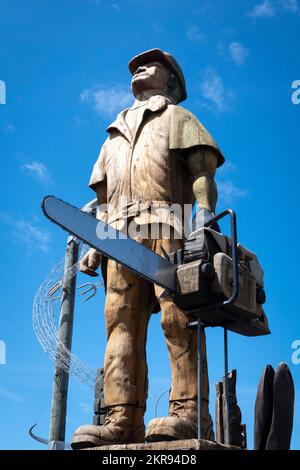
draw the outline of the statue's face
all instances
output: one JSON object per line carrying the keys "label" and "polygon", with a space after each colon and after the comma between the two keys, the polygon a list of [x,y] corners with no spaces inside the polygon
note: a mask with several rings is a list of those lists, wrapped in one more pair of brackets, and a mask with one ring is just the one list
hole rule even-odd
{"label": "statue's face", "polygon": [[135,72],[132,78],[131,85],[133,93],[135,96],[143,91],[152,89],[157,90],[166,91],[170,73],[169,69],[159,62],[152,62],[147,64],[140,66]]}

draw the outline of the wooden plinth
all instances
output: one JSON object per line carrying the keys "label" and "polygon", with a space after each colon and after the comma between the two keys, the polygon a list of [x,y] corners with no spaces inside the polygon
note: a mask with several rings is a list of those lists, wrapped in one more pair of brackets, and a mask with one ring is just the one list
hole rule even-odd
{"label": "wooden plinth", "polygon": [[91,448],[86,450],[106,451],[123,450],[140,450],[144,451],[153,450],[164,450],[168,451],[179,450],[240,450],[240,448],[235,446],[229,446],[222,444],[216,443],[211,441],[194,439],[188,439],[184,440],[170,441],[165,441],[153,443],[126,444],[118,445],[114,445],[98,447]]}

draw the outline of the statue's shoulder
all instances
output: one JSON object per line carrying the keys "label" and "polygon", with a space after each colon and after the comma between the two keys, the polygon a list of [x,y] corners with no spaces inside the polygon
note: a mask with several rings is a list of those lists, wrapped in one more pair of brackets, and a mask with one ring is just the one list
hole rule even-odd
{"label": "statue's shoulder", "polygon": [[[193,113],[181,106],[177,105],[168,105],[168,111],[170,115],[169,140],[170,149],[187,149],[196,146],[206,145],[213,148],[221,155],[222,155],[216,142],[212,136]],[[224,156],[220,156],[220,164],[222,164],[224,160]]]}
{"label": "statue's shoulder", "polygon": [[182,106],[174,104],[169,104],[168,107],[170,114],[173,118],[179,120],[184,120],[188,119],[197,121],[199,122],[196,116],[191,112]]}
{"label": "statue's shoulder", "polygon": [[172,145],[172,148],[186,148],[197,145],[207,145],[216,146],[216,143],[210,134],[193,113],[181,106],[177,105],[169,105],[168,110],[170,114],[170,137]]}

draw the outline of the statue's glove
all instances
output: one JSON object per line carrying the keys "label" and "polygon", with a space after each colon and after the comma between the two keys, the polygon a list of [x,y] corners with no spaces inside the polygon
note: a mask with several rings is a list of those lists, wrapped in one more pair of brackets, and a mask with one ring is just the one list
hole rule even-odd
{"label": "statue's glove", "polygon": [[101,262],[101,255],[96,249],[92,248],[90,248],[90,249],[86,254],[80,261],[80,271],[90,276],[94,277],[98,276],[97,270]]}
{"label": "statue's glove", "polygon": [[[202,227],[211,219],[216,215],[211,211],[204,207],[201,207],[197,212],[194,217],[192,223],[192,230],[193,232],[198,229]],[[217,222],[215,222],[209,227],[218,232],[221,232],[219,226]]]}

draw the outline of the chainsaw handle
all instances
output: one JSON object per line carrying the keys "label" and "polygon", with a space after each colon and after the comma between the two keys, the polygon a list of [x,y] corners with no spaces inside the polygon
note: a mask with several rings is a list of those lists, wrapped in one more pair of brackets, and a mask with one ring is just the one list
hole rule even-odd
{"label": "chainsaw handle", "polygon": [[235,302],[238,296],[239,292],[238,267],[237,242],[237,233],[236,214],[233,209],[227,209],[212,218],[204,224],[204,227],[209,227],[221,219],[228,215],[230,216],[231,236],[231,244],[233,271],[233,288],[231,297],[222,303],[223,306],[231,304]]}

